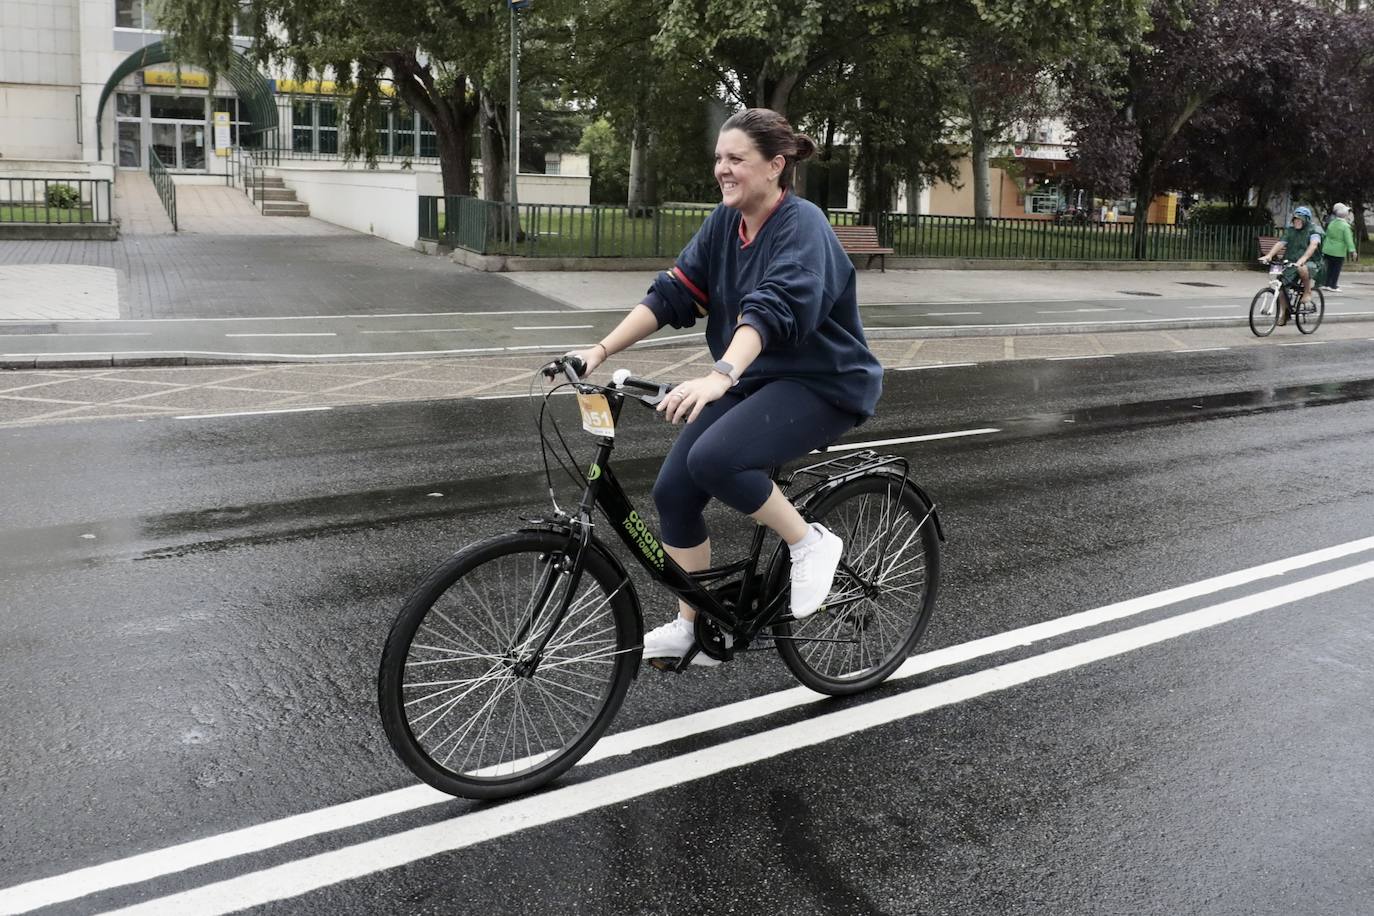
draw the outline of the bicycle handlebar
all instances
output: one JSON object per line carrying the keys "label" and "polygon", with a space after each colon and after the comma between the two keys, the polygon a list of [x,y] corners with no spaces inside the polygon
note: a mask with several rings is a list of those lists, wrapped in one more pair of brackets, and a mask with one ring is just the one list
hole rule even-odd
{"label": "bicycle handlebar", "polygon": [[[613,372],[611,386],[615,389],[636,389],[648,393],[649,397],[631,395],[636,399],[649,406],[656,407],[675,385],[636,377],[630,374],[629,369],[620,369]],[[585,361],[571,354],[557,358],[541,367],[540,372],[545,378],[551,381],[561,374],[574,386],[584,385],[583,378],[587,371]]]}

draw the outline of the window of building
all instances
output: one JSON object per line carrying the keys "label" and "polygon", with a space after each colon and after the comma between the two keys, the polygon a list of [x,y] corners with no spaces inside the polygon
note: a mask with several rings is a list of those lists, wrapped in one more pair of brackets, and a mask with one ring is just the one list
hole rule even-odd
{"label": "window of building", "polygon": [[419,157],[438,157],[437,137],[432,123],[423,117],[420,117]]}
{"label": "window of building", "polygon": [[228,112],[230,116],[231,144],[237,147],[240,143],[239,136],[240,127],[250,126],[246,120],[241,120],[238,99],[219,97],[213,99],[212,112]]}
{"label": "window of building", "polygon": [[117,93],[116,104],[116,112],[118,117],[142,118],[141,106],[141,96],[134,93]]}
{"label": "window of building", "polygon": [[156,26],[151,11],[147,7],[144,0],[115,0],[116,14],[116,27],[138,29],[155,30]]}
{"label": "window of building", "polygon": [[200,95],[174,96],[153,94],[149,96],[150,104],[150,117],[154,119],[177,120],[197,120],[203,122],[206,118],[206,96]]}
{"label": "window of building", "polygon": [[1061,207],[1062,201],[1059,195],[1055,194],[1028,194],[1026,198],[1026,212],[1032,214],[1053,214]]}
{"label": "window of building", "polygon": [[415,155],[416,144],[415,135],[415,113],[407,109],[402,109],[394,112],[394,142],[392,155],[400,157],[410,157]]}
{"label": "window of building", "polygon": [[336,103],[330,102],[316,102],[317,124],[317,151],[322,154],[338,154],[338,107]]}
{"label": "window of building", "polygon": [[141,121],[118,121],[118,163],[121,168],[141,168],[143,146]]}

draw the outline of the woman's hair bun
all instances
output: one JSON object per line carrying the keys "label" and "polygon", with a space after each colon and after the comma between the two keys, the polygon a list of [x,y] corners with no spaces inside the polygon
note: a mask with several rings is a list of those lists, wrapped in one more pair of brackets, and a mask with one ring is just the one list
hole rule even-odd
{"label": "woman's hair bun", "polygon": [[803,161],[812,157],[817,151],[817,147],[814,141],[807,135],[800,133],[794,134],[795,148],[795,152],[793,158],[797,161]]}

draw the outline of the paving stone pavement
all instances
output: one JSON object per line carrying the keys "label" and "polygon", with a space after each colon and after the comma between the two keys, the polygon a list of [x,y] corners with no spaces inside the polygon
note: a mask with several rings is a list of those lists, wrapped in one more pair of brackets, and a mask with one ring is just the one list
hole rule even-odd
{"label": "paving stone pavement", "polygon": [[[157,368],[0,371],[0,428],[95,419],[197,417],[227,413],[306,409],[400,401],[463,398],[517,397],[528,395],[536,368],[548,355],[516,353],[474,358],[383,360],[303,365],[287,364]],[[872,348],[887,369],[895,371],[935,370],[942,366],[1016,359],[1092,359],[1142,352],[1262,347],[1317,346],[1336,341],[1365,341],[1374,353],[1374,323],[1352,322],[1323,326],[1316,338],[1301,338],[1287,328],[1264,340],[1253,337],[1247,330],[1232,328],[1196,330],[872,341]],[[712,360],[705,347],[636,348],[613,357],[608,368],[627,368],[639,376],[678,381],[709,371]]]}
{"label": "paving stone pavement", "polygon": [[119,318],[119,273],[109,267],[58,265],[0,265],[0,313],[6,319],[49,321],[56,320],[104,320]]}

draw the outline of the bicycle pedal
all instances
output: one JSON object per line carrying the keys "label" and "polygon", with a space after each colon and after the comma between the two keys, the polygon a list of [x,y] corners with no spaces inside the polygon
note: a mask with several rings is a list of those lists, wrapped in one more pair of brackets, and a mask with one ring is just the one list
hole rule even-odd
{"label": "bicycle pedal", "polygon": [[662,658],[655,658],[647,660],[648,665],[658,671],[663,672],[679,672],[683,669],[680,665],[680,659]]}

